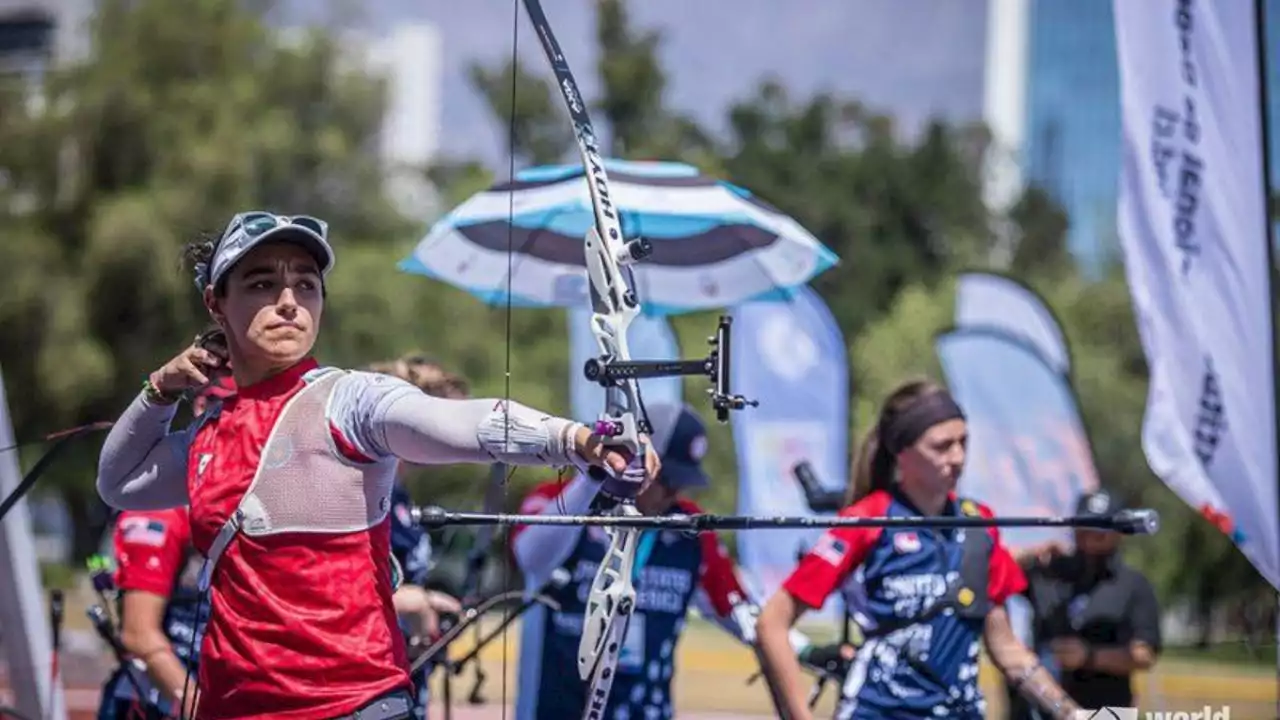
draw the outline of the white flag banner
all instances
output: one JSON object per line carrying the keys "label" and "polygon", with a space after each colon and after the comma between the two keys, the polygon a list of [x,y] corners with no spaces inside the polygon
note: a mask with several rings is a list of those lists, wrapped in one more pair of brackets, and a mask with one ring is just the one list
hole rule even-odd
{"label": "white flag banner", "polygon": [[1273,355],[1258,62],[1258,32],[1252,0],[1162,0],[1158,2],[1114,2],[1122,98],[1123,148],[1118,225],[1138,326],[1151,374],[1142,443],[1151,469],[1185,500],[1219,525],[1272,584],[1280,588],[1280,560]]}

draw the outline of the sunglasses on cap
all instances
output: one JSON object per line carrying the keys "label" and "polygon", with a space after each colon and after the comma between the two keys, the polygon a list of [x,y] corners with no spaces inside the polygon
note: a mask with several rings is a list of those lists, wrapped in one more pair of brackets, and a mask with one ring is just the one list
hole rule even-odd
{"label": "sunglasses on cap", "polygon": [[278,227],[292,225],[312,231],[322,238],[327,239],[328,224],[324,221],[314,217],[305,215],[293,216],[284,216],[264,211],[249,211],[235,215],[223,233],[222,240],[238,230],[242,231],[251,239]]}

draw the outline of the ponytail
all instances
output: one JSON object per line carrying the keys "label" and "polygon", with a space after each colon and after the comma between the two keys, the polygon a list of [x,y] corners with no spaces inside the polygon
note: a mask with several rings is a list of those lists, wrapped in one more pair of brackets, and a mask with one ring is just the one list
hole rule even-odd
{"label": "ponytail", "polygon": [[846,493],[845,505],[851,505],[878,490],[888,490],[891,486],[896,472],[896,461],[894,457],[879,440],[878,427],[868,432],[860,445],[853,470],[853,476]]}
{"label": "ponytail", "polygon": [[904,383],[894,390],[883,403],[876,424],[864,438],[857,454],[845,503],[849,506],[876,491],[891,489],[896,478],[896,453],[914,443],[921,434],[934,424],[954,418],[963,419],[963,412],[943,387],[925,379],[920,379]]}

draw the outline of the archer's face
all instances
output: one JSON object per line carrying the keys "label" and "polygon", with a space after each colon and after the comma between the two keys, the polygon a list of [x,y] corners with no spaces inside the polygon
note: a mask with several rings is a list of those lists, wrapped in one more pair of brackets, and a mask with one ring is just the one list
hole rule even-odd
{"label": "archer's face", "polygon": [[316,262],[310,254],[296,245],[284,243],[269,243],[254,249],[235,265],[227,277],[225,295],[217,298],[210,290],[206,294],[206,303],[213,317],[226,332],[234,362],[252,366],[287,367],[307,356],[314,346],[323,311],[322,277]]}
{"label": "archer's face", "polygon": [[1075,541],[1077,550],[1081,555],[1103,557],[1113,554],[1118,548],[1121,536],[1117,533],[1105,530],[1089,528],[1077,528],[1075,532]]}
{"label": "archer's face", "polygon": [[910,447],[898,455],[898,463],[901,480],[905,484],[911,484],[930,494],[946,494],[955,490],[966,460],[967,440],[967,423],[959,418],[936,424],[931,427]]}
{"label": "archer's face", "polygon": [[679,496],[679,492],[671,489],[658,480],[647,484],[641,491],[636,499],[636,509],[646,515],[658,515],[667,512],[674,504]]}

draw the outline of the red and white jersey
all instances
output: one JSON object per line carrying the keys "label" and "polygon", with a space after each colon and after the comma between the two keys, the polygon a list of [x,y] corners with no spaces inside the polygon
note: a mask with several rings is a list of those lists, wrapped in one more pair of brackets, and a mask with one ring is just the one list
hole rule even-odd
{"label": "red and white jersey", "polygon": [[[342,716],[391,690],[411,688],[404,644],[392,603],[389,520],[385,519],[369,529],[342,533],[286,533],[257,536],[240,533],[219,558],[210,589],[211,607],[200,665],[200,718],[254,718],[306,719]],[[316,363],[310,359],[255,385],[242,387],[196,430],[189,446],[188,485],[194,545],[207,556],[218,533],[243,499],[262,461],[260,455],[287,403],[305,388]],[[326,422],[335,449],[350,463],[396,463],[395,457],[374,457],[360,437],[377,398],[376,388],[363,387],[361,392],[335,393],[319,423]],[[353,383],[377,383],[378,377],[352,373]],[[399,383],[386,383],[389,392],[398,391]]]}

